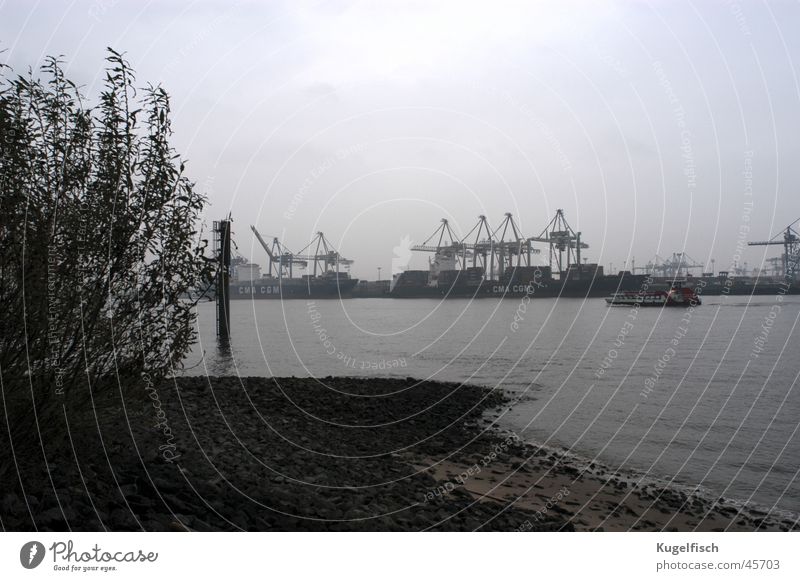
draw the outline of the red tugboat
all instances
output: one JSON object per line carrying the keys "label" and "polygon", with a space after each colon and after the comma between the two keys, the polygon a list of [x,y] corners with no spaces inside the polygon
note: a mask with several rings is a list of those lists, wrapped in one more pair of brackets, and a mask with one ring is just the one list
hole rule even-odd
{"label": "red tugboat", "polygon": [[627,291],[614,293],[610,297],[606,298],[606,302],[610,305],[614,306],[619,305],[631,306],[635,305],[644,306],[683,306],[683,307],[700,305],[701,301],[700,297],[693,288],[685,287],[679,282],[673,284],[670,290]]}

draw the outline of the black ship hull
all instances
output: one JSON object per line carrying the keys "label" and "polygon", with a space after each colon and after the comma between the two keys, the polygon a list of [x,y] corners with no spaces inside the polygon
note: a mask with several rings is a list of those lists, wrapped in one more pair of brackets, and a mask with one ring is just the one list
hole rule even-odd
{"label": "black ship hull", "polygon": [[[534,279],[529,282],[511,281],[457,281],[449,285],[433,286],[422,284],[398,285],[390,290],[382,288],[380,292],[355,291],[359,279],[342,278],[338,280],[317,278],[291,279],[263,279],[252,281],[230,283],[230,299],[284,299],[389,298],[435,298],[439,299],[516,298],[605,298],[617,292],[643,292],[663,285],[661,281],[652,279],[646,275],[625,274],[581,279]],[[734,296],[759,295],[800,294],[800,286],[774,283],[747,284],[703,281],[698,279],[692,283],[703,296],[729,295]]]}
{"label": "black ship hull", "polygon": [[[513,274],[500,281],[484,281],[480,273],[459,272],[450,284],[441,284],[441,278],[437,286],[426,285],[427,273],[423,271],[406,271],[387,296],[397,298],[500,298],[504,297],[557,298],[605,298],[615,293],[654,291],[661,288],[669,289],[674,280],[666,278],[656,278],[646,274],[636,275],[624,271],[616,275],[607,275],[552,278],[547,268],[519,269],[520,276]],[[789,295],[800,294],[800,286],[772,280],[752,280],[709,278],[695,278],[686,280],[688,285],[704,296]]]}
{"label": "black ship hull", "polygon": [[616,292],[629,291],[637,291],[647,288],[648,276],[625,274],[618,276],[602,276],[583,280],[569,279],[563,281],[554,279],[536,279],[526,283],[513,281],[506,283],[498,281],[481,281],[476,284],[461,284],[457,283],[447,286],[397,286],[391,290],[390,296],[396,298],[520,298],[526,296],[532,298],[579,298],[606,297]]}
{"label": "black ship hull", "polygon": [[359,279],[344,278],[334,279],[305,278],[301,279],[292,278],[280,279],[275,278],[231,283],[229,287],[230,299],[269,300],[312,299],[326,299],[349,298]]}

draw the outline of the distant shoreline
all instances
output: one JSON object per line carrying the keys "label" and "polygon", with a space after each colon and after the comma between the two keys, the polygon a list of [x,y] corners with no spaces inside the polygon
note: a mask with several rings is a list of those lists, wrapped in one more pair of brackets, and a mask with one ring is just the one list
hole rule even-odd
{"label": "distant shoreline", "polygon": [[641,485],[596,463],[586,466],[558,452],[527,445],[515,434],[488,427],[487,413],[508,403],[503,393],[471,385],[384,378],[337,378],[180,377],[127,396],[124,404],[110,396],[101,403],[98,419],[102,441],[91,424],[73,432],[74,451],[53,457],[50,466],[58,502],[43,467],[32,461],[22,467],[28,503],[17,489],[6,493],[0,509],[5,530],[396,530],[484,530],[507,531],[577,530],[787,530],[799,524],[751,511],[744,512],[725,500],[716,502],[653,484]]}

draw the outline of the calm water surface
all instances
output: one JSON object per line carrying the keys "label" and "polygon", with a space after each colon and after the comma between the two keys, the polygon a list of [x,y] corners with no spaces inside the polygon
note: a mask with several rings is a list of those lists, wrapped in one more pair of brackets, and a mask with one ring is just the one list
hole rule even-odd
{"label": "calm water surface", "polygon": [[701,486],[709,493],[739,499],[765,507],[800,513],[800,433],[800,391],[797,384],[800,371],[800,297],[708,297],[696,309],[608,308],[602,299],[536,299],[524,305],[519,299],[423,300],[235,301],[232,305],[233,336],[229,353],[218,349],[214,334],[214,306],[210,302],[199,306],[200,343],[188,361],[189,373],[292,376],[379,375],[465,381],[503,389],[520,399],[498,422],[538,443],[567,448],[580,456],[685,486]]}

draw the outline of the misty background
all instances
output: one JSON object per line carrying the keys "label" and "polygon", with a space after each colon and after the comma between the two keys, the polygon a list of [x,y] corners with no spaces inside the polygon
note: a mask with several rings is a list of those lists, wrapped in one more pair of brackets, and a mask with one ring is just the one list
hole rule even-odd
{"label": "misty background", "polygon": [[[559,207],[590,248],[583,255],[605,266],[643,265],[654,256],[682,252],[718,271],[729,269],[738,255],[752,267],[781,252],[781,246],[740,249],[747,241],[768,239],[800,216],[800,88],[795,63],[800,53],[800,4],[793,2],[660,1],[556,2],[144,2],[100,0],[92,2],[0,1],[0,61],[21,72],[41,64],[46,55],[63,55],[68,76],[82,87],[92,105],[101,88],[106,45],[126,53],[140,84],[161,83],[172,96],[175,147],[188,159],[187,173],[208,196],[207,223],[231,213],[238,252],[265,267],[266,257],[249,230],[250,223],[298,252],[319,229],[354,263],[351,273],[360,278],[388,277],[406,241],[420,243],[447,217],[456,232],[465,234],[483,213],[494,227],[511,211],[527,236],[538,235]],[[409,266],[424,269],[428,255],[414,255]]]}

